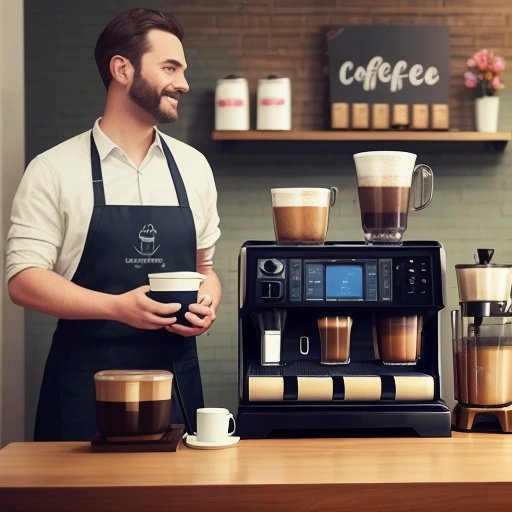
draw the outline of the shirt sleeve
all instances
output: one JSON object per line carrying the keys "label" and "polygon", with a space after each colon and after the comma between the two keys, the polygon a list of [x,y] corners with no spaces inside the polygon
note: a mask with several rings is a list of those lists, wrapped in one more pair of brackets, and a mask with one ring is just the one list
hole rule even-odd
{"label": "shirt sleeve", "polygon": [[207,160],[203,155],[205,174],[205,182],[206,190],[202,199],[204,211],[204,221],[202,230],[197,233],[197,249],[205,249],[214,247],[216,242],[219,238],[221,232],[219,226],[220,221],[217,208],[217,192],[212,170]]}
{"label": "shirt sleeve", "polygon": [[208,268],[213,268],[213,258],[215,250],[215,246],[214,246],[203,249],[198,249],[196,254],[196,266],[199,272],[203,269]]}
{"label": "shirt sleeve", "polygon": [[39,155],[27,167],[14,198],[11,213],[11,222],[6,241],[6,263],[5,276],[7,281],[24,269],[33,267],[48,269],[53,269],[62,245],[64,228],[63,216],[59,208],[59,190],[58,183],[49,163],[43,156]]}

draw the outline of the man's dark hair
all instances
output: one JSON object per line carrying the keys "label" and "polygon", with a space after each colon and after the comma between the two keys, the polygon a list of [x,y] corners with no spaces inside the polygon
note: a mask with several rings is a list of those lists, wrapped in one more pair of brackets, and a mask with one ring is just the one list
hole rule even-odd
{"label": "man's dark hair", "polygon": [[169,32],[182,41],[184,33],[180,23],[173,15],[155,10],[142,8],[134,8],[121,13],[111,20],[100,35],[95,48],[95,57],[98,69],[104,84],[107,90],[112,79],[110,71],[110,61],[114,55],[121,55],[129,60],[135,69],[139,68],[142,56],[150,47],[146,36],[149,31],[155,29]]}

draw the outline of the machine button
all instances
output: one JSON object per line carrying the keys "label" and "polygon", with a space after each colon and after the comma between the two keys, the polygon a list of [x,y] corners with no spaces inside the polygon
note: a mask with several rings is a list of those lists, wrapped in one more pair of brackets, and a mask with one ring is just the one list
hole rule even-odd
{"label": "machine button", "polygon": [[378,262],[379,269],[378,280],[379,296],[379,300],[386,301],[392,301],[392,272],[393,264],[392,259],[380,259]]}
{"label": "machine button", "polygon": [[389,287],[386,289],[381,290],[381,293],[380,300],[386,301],[390,301],[391,299],[391,292],[389,288]]}
{"label": "machine button", "polygon": [[409,288],[408,286],[407,293],[410,294],[414,294],[415,292],[415,290],[414,286],[410,286]]}
{"label": "machine button", "polygon": [[421,280],[421,284],[426,285],[428,281],[427,280],[426,278],[422,278]]}
{"label": "machine button", "polygon": [[261,281],[260,295],[261,299],[266,300],[279,300],[283,298],[283,287],[281,282],[277,281]]}
{"label": "machine button", "polygon": [[292,300],[295,299],[300,299],[300,289],[292,289],[290,293],[290,296]]}
{"label": "machine button", "polygon": [[268,259],[263,262],[262,267],[260,267],[263,272],[267,274],[277,274],[283,271],[283,264],[279,260],[273,259]]}
{"label": "machine button", "polygon": [[367,289],[367,293],[366,300],[369,301],[376,301],[377,299],[377,288],[369,288]]}
{"label": "machine button", "polygon": [[267,260],[264,264],[264,268],[268,273],[272,273],[276,271],[277,267],[276,263],[272,260]]}
{"label": "machine button", "polygon": [[414,277],[410,277],[408,281],[411,286],[413,286],[415,283],[415,279]]}

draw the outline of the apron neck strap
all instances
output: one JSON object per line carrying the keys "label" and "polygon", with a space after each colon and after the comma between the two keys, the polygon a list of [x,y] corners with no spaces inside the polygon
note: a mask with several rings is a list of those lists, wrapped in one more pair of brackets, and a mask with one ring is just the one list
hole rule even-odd
{"label": "apron neck strap", "polygon": [[179,205],[183,207],[189,207],[188,197],[186,191],[183,180],[179,171],[178,167],[172,154],[169,148],[161,135],[157,133],[157,135],[160,139],[161,145],[163,149],[171,175],[175,188]]}
{"label": "apron neck strap", "polygon": [[100,158],[94,139],[92,132],[90,137],[91,141],[90,146],[91,156],[92,176],[94,199],[94,206],[105,206],[105,198],[102,175]]}

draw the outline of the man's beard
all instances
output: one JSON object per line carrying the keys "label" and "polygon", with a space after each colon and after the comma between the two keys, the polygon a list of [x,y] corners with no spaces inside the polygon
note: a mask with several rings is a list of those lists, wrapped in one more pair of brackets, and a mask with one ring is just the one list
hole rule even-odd
{"label": "man's beard", "polygon": [[176,109],[165,111],[161,108],[162,97],[169,96],[178,100],[180,97],[180,92],[165,93],[161,94],[146,81],[137,69],[134,76],[134,80],[128,94],[135,103],[149,114],[159,123],[168,123],[177,120],[178,116]]}

